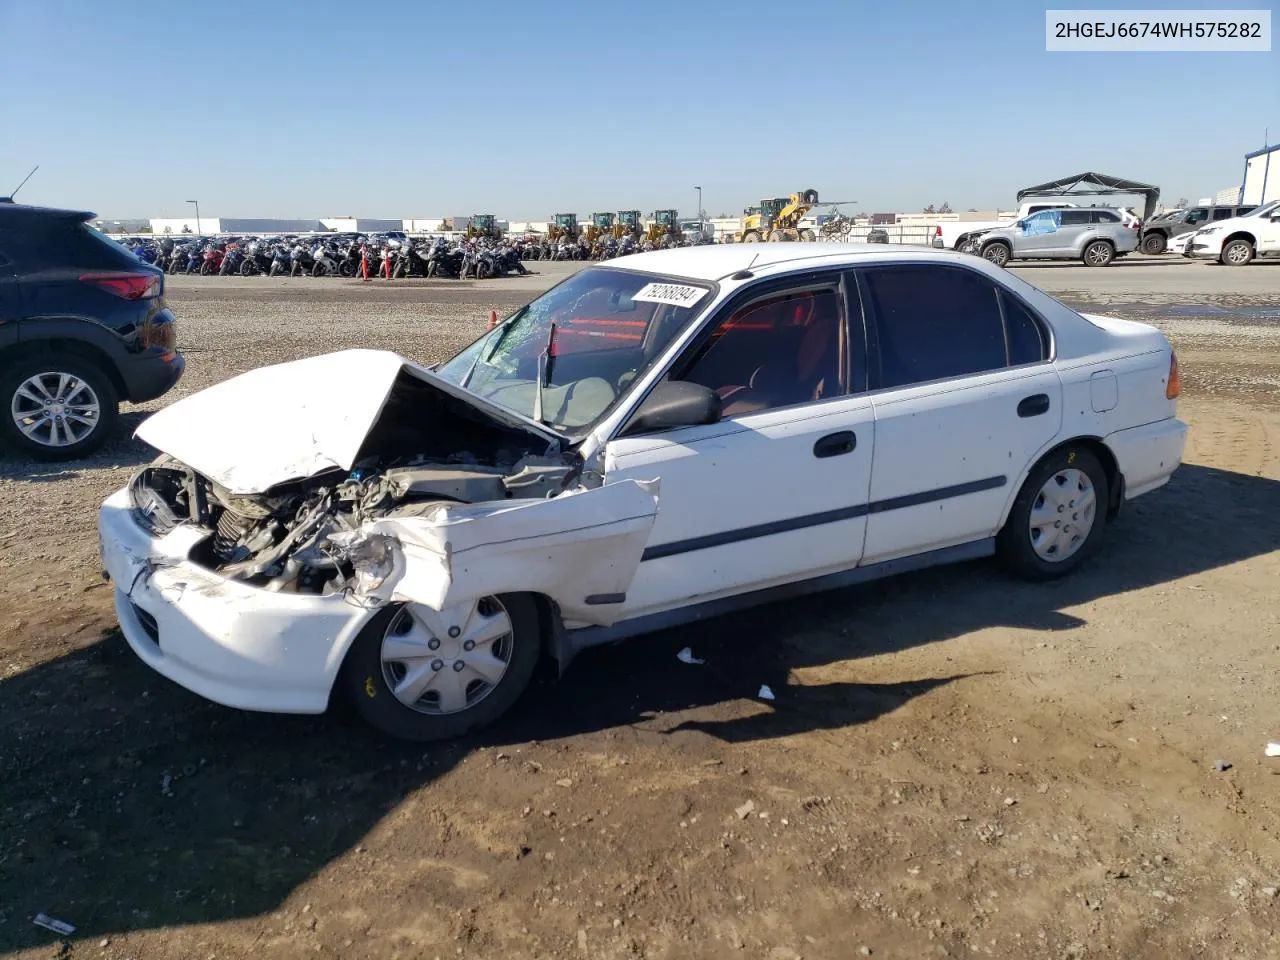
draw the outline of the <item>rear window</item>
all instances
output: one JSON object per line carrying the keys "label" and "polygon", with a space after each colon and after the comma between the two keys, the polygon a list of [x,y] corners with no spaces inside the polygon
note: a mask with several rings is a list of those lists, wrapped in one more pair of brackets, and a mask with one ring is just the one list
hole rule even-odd
{"label": "rear window", "polygon": [[73,257],[76,264],[84,266],[97,266],[124,269],[137,266],[139,262],[127,248],[85,223],[77,223],[63,234],[68,242],[68,256]]}

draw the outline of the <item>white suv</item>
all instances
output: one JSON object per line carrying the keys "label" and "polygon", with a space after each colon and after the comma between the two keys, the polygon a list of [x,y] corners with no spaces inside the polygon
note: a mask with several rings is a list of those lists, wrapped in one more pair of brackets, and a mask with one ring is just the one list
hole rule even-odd
{"label": "white suv", "polygon": [[1196,258],[1215,259],[1224,265],[1241,266],[1249,264],[1255,257],[1280,256],[1280,199],[1257,208],[1249,214],[1217,222],[1196,232],[1186,246],[1187,255]]}

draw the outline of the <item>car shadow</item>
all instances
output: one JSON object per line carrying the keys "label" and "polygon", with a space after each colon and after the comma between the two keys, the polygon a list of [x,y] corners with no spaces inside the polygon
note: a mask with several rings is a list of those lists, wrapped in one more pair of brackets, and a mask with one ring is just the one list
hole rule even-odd
{"label": "car shadow", "polygon": [[[1068,633],[1085,622],[1066,611],[1105,597],[1201,574],[1280,549],[1280,481],[1188,464],[1166,488],[1128,504],[1099,554],[1070,578],[1047,584],[1013,583],[986,561],[932,570],[745,611],[582,654],[559,681],[538,683],[504,721],[481,735],[431,747],[385,742],[340,715],[300,718],[241,713],[210,704],[158,677],[140,663],[114,631],[84,648],[0,680],[0,940],[0,952],[46,944],[57,936],[30,923],[37,911],[77,924],[76,939],[183,924],[208,924],[275,911],[303,882],[352,849],[408,796],[427,789],[478,748],[552,741],[635,725],[668,736],[734,743],[855,728],[943,685],[965,682],[965,673],[876,684],[796,675],[803,668],[839,664],[839,675],[857,674],[858,660],[997,627]],[[686,645],[704,664],[687,664],[675,656]],[[768,703],[757,696],[764,683],[777,697]]]}
{"label": "car shadow", "polygon": [[0,447],[0,479],[31,483],[43,483],[54,482],[77,475],[82,471],[95,469],[139,466],[149,462],[157,456],[156,450],[134,437],[134,432],[153,411],[129,411],[121,413],[115,432],[100,450],[88,456],[65,462],[45,462],[32,460],[6,447]]}

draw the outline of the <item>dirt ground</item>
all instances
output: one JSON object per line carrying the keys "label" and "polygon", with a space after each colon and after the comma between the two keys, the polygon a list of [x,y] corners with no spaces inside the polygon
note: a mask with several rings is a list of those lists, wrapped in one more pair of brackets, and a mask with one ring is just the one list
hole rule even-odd
{"label": "dirt ground", "polygon": [[[582,656],[559,682],[542,681],[508,720],[477,739],[423,749],[380,742],[344,716],[296,718],[244,714],[205,703],[142,667],[118,635],[96,560],[95,505],[152,454],[126,435],[91,461],[53,469],[2,458],[0,466],[0,803],[0,951],[9,956],[184,960],[240,957],[763,958],[1272,958],[1280,955],[1280,760],[1262,755],[1280,725],[1280,264],[1237,269],[1141,260],[1104,271],[1040,267],[1018,271],[1075,306],[1156,322],[1172,337],[1185,369],[1181,414],[1192,428],[1185,464],[1169,486],[1128,505],[1092,564],[1062,583],[1012,583],[985,562],[929,571],[650,636]],[[358,344],[393,348],[421,360],[440,358],[480,331],[489,308],[510,309],[565,269],[554,265],[530,280],[397,287],[322,281],[174,280],[169,287],[190,369],[175,397],[254,366]],[[66,939],[32,924],[38,911],[77,925]],[[685,645],[707,661],[699,667],[676,660]]]}

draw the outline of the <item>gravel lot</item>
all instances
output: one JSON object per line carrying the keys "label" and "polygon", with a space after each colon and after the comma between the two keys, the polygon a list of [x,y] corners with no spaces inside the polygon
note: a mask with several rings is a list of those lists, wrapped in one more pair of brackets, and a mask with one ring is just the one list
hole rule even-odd
{"label": "gravel lot", "polygon": [[[427,750],[377,742],[345,717],[293,718],[240,714],[205,703],[141,667],[114,629],[108,588],[98,578],[94,508],[152,453],[124,435],[91,461],[53,468],[0,459],[0,715],[0,952],[20,957],[188,958],[267,957],[805,957],[1266,958],[1280,956],[1280,761],[1263,758],[1264,743],[1280,737],[1280,589],[1280,262],[1233,270],[1168,258],[1131,258],[1103,271],[1058,264],[1015,271],[1077,307],[1152,321],[1170,334],[1183,362],[1188,461],[1168,487],[1129,505],[1097,559],[1066,583],[1015,585],[984,563],[931,571],[660,634],[584,655],[559,683],[541,683],[509,720],[480,738]],[[386,347],[427,362],[446,356],[482,330],[489,309],[510,310],[575,266],[538,263],[538,276],[480,283],[174,278],[168,284],[189,371],[172,399],[258,365],[354,346]],[[40,910],[79,926],[66,941],[30,922]],[[674,657],[687,644],[708,663],[690,667]],[[768,705],[753,696],[762,682],[778,694]],[[154,405],[127,414],[135,426]]]}

